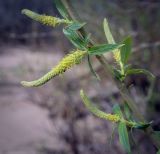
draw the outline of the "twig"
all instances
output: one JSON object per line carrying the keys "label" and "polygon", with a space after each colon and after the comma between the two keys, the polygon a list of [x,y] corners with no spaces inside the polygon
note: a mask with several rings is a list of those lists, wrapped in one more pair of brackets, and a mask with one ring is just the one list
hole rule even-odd
{"label": "twig", "polygon": [[[117,85],[117,87],[119,90],[124,100],[126,100],[126,101],[130,108],[133,112],[135,115],[137,120],[144,121],[144,117],[141,115],[139,110],[135,104],[133,99],[129,96],[127,89],[126,90],[125,86],[121,86],[121,85],[117,83],[118,82],[114,80],[113,73],[111,68],[106,61],[105,57],[103,56],[96,56],[97,59],[102,65],[105,69],[105,70],[108,74],[109,72],[112,77],[113,82]],[[73,10],[73,9],[69,0],[61,0],[61,1],[64,5],[66,8],[71,19],[76,20],[75,12],[71,10]],[[152,128],[150,126],[147,130],[146,128],[146,132],[150,137],[157,148],[160,148],[160,142],[154,139],[153,132]],[[85,32],[84,28],[82,28],[78,31],[80,32],[82,36],[84,36],[86,32]],[[89,43],[92,45],[92,42]]]}

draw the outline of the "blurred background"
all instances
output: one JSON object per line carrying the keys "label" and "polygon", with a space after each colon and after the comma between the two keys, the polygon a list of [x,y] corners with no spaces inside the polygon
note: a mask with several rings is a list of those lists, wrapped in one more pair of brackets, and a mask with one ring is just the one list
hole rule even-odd
{"label": "blurred background", "polygon": [[[60,59],[74,48],[64,36],[62,32],[62,26],[54,28],[44,26],[32,20],[21,14],[22,9],[27,8],[39,13],[51,15],[59,17],[59,14],[55,7],[53,0],[33,0],[29,1],[23,0],[6,0],[0,2],[0,100],[0,154],[107,154],[125,154],[118,141],[118,135],[116,132],[110,145],[110,137],[115,126],[111,123],[93,116],[83,105],[79,95],[79,89],[84,89],[89,97],[104,111],[111,113],[114,104],[122,101],[117,89],[108,76],[104,73],[103,68],[99,67],[99,63],[93,58],[94,65],[95,69],[101,77],[101,81],[97,81],[90,72],[86,60],[80,65],[75,67],[68,71],[63,75],[55,78],[44,86],[36,88],[25,88],[20,85],[20,81],[25,80],[32,80],[41,76],[57,64]],[[135,85],[129,88],[131,94],[135,100],[141,111],[148,121],[154,120],[154,130],[160,130],[160,71],[159,67],[160,51],[160,0],[136,0],[132,1],[124,0],[103,0],[99,1],[87,0],[71,0],[72,4],[82,20],[87,23],[86,28],[93,38],[94,42],[101,43],[107,42],[102,28],[103,19],[107,18],[114,36],[117,42],[121,42],[125,36],[131,35],[133,39],[133,53],[130,59],[130,63],[137,68],[145,68],[152,72],[156,77],[156,82],[151,99],[146,101],[147,90],[149,90],[150,82],[144,75],[132,76],[127,79],[127,85]],[[133,131],[133,135],[136,145],[133,144],[133,153],[155,154],[155,150],[149,139],[141,132]],[[113,65],[115,63],[109,55],[105,55]]]}

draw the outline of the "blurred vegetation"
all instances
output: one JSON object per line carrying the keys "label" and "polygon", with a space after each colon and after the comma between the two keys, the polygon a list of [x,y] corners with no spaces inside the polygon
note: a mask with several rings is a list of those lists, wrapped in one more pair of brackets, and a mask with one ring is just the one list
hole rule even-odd
{"label": "blurred vegetation", "polygon": [[[135,39],[135,43],[139,43],[143,42],[148,43],[152,43],[158,41],[160,33],[157,28],[160,27],[159,19],[160,17],[160,2],[156,1],[144,0],[140,1],[140,0],[129,1],[115,0],[101,0],[97,6],[97,1],[87,0],[88,1],[82,0],[80,1],[76,0],[72,0],[73,5],[82,19],[88,23],[88,29],[94,37],[94,34],[99,41],[106,39],[102,34],[102,22],[105,16],[110,22],[112,27],[113,34],[116,36],[117,40],[119,40],[125,35],[131,34]],[[51,29],[40,25],[30,20],[25,17],[20,13],[22,9],[26,8],[32,10],[36,12],[59,16],[58,13],[53,4],[53,0],[42,1],[44,0],[35,1],[37,0],[27,1],[23,0],[19,1],[6,0],[0,2],[0,13],[1,19],[0,17],[1,26],[0,24],[1,39],[3,40],[7,39],[15,34],[22,35],[20,34],[35,32],[33,31],[46,32],[50,32]]]}

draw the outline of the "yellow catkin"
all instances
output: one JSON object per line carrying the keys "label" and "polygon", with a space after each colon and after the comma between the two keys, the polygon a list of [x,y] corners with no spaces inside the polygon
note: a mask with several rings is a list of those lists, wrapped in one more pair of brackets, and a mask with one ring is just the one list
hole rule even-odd
{"label": "yellow catkin", "polygon": [[117,63],[120,63],[121,61],[121,59],[120,50],[118,49],[113,52],[113,56]]}
{"label": "yellow catkin", "polygon": [[37,22],[38,21],[43,24],[49,26],[55,27],[58,23],[59,24],[60,19],[59,19],[55,17],[45,15],[41,15],[37,18]]}
{"label": "yellow catkin", "polygon": [[81,90],[80,93],[81,99],[82,97],[83,102],[88,110],[98,117],[101,118],[114,122],[119,122],[120,121],[120,117],[118,115],[114,114],[108,114],[98,109],[95,105],[91,103],[87,96],[84,94],[83,90]]}
{"label": "yellow catkin", "polygon": [[62,59],[57,66],[56,66],[50,71],[46,74],[37,80],[32,81],[28,82],[26,81],[22,81],[21,84],[26,87],[35,87],[40,86],[44,84],[54,77],[63,73],[67,70],[71,68],[73,66],[80,63],[82,59],[87,53],[86,51],[77,50],[69,54]]}
{"label": "yellow catkin", "polygon": [[111,114],[107,114],[106,116],[106,120],[107,119],[111,121],[117,122],[121,119],[120,118],[119,116],[114,114],[115,115]]}
{"label": "yellow catkin", "polygon": [[63,19],[58,18],[51,16],[45,15],[41,15],[32,11],[31,11],[27,9],[23,9],[22,12],[22,14],[24,14],[32,19],[41,23],[45,25],[51,26],[54,27],[58,24],[65,22],[65,20]]}

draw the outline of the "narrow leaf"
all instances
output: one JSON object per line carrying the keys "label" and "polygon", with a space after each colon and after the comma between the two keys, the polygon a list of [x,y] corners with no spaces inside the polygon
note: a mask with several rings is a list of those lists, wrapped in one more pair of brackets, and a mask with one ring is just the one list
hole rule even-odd
{"label": "narrow leaf", "polygon": [[159,149],[156,154],[160,154],[160,149]]}
{"label": "narrow leaf", "polygon": [[99,76],[94,70],[91,63],[90,55],[88,55],[88,62],[89,68],[91,72],[95,77],[97,80],[100,80],[100,77]]}
{"label": "narrow leaf", "polygon": [[116,114],[120,116],[121,117],[123,117],[123,114],[120,108],[119,104],[116,104],[112,107],[114,108],[112,109],[114,114]]}
{"label": "narrow leaf", "polygon": [[90,48],[89,49],[88,51],[90,55],[100,55],[106,52],[109,52],[119,48],[123,46],[123,44],[102,44],[100,45],[94,46]]}
{"label": "narrow leaf", "polygon": [[119,140],[125,151],[130,154],[131,152],[130,144],[129,141],[128,132],[126,126],[124,122],[120,122],[118,126]]}
{"label": "narrow leaf", "polygon": [[115,41],[110,30],[108,22],[106,18],[105,18],[103,22],[103,24],[105,35],[109,44],[114,44],[115,42]]}
{"label": "narrow leaf", "polygon": [[151,99],[151,98],[153,91],[155,83],[155,77],[152,73],[147,70],[143,69],[128,69],[126,72],[126,77],[127,75],[136,74],[145,74],[148,78],[150,81],[150,87],[148,91],[148,93],[146,99],[147,100]]}
{"label": "narrow leaf", "polygon": [[86,48],[88,44],[89,44],[91,35],[92,34],[88,34],[85,38],[84,40],[85,44]]}
{"label": "narrow leaf", "polygon": [[126,64],[129,57],[131,53],[131,49],[132,41],[131,37],[127,37],[122,43],[125,45],[121,47],[120,52],[121,56],[121,60],[123,64]]}
{"label": "narrow leaf", "polygon": [[139,129],[144,130],[150,126],[152,122],[148,122],[150,123],[138,123],[133,127]]}
{"label": "narrow leaf", "polygon": [[143,69],[129,69],[126,71],[126,75],[139,74],[144,74],[151,78],[152,79],[156,78],[155,77],[152,73],[147,70]]}
{"label": "narrow leaf", "polygon": [[56,8],[57,8],[59,12],[62,16],[63,17],[67,19],[69,18],[69,16],[67,10],[61,0],[54,0],[55,4],[56,4]]}
{"label": "narrow leaf", "polygon": [[74,31],[78,30],[83,27],[86,23],[73,22],[73,23],[66,27],[69,28],[69,29]]}
{"label": "narrow leaf", "polygon": [[124,103],[124,112],[127,119],[131,119],[132,116],[131,111],[127,103]]}
{"label": "narrow leaf", "polygon": [[[115,44],[116,43],[111,32],[107,19],[105,17],[103,24],[105,35],[109,44]],[[114,54],[114,58],[119,64],[121,60],[120,54],[120,51],[121,50],[118,49],[114,50],[113,56]]]}
{"label": "narrow leaf", "polygon": [[120,82],[123,77],[121,73],[121,71],[116,68],[113,68],[114,74],[115,79],[119,80]]}
{"label": "narrow leaf", "polygon": [[71,28],[66,28],[62,30],[64,31],[63,32],[68,39],[70,40],[73,45],[79,49],[83,49],[81,50],[85,49],[85,41],[79,36],[77,32],[70,29]]}

